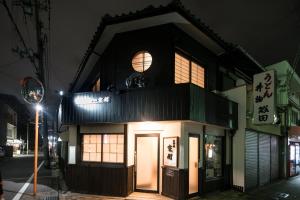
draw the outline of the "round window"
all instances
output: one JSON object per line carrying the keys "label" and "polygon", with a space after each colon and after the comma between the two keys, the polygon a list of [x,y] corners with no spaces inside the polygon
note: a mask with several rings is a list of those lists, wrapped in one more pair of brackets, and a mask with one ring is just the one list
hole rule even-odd
{"label": "round window", "polygon": [[152,57],[150,53],[146,51],[138,51],[134,56],[132,60],[132,67],[133,67],[135,71],[139,72],[143,72],[145,71],[151,66],[152,62]]}

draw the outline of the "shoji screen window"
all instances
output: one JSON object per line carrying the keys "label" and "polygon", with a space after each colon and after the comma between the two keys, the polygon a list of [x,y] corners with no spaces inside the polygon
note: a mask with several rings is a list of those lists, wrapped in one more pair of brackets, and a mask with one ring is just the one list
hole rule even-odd
{"label": "shoji screen window", "polygon": [[123,163],[124,161],[124,135],[118,134],[107,134],[103,135],[103,162],[116,163]]}
{"label": "shoji screen window", "polygon": [[88,162],[115,163],[124,163],[124,135],[122,134],[85,134],[84,136],[83,134],[83,139],[82,143],[83,147],[82,157],[82,161]]}
{"label": "shoji screen window", "polygon": [[192,83],[200,87],[204,88],[205,86],[205,69],[195,62],[192,61],[177,53],[175,53],[175,84],[188,83]]}
{"label": "shoji screen window", "polygon": [[204,88],[204,68],[197,64],[193,62],[191,62],[192,69],[191,76],[191,82],[196,85],[200,87]]}
{"label": "shoji screen window", "polygon": [[190,64],[189,60],[185,58],[177,53],[175,53],[175,84],[186,83],[190,82]]}
{"label": "shoji screen window", "polygon": [[101,135],[84,135],[83,138],[83,156],[82,160],[84,161],[97,162],[101,162]]}

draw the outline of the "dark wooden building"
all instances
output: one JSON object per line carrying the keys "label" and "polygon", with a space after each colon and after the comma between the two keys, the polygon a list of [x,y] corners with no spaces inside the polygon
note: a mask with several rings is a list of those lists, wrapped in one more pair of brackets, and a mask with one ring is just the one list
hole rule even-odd
{"label": "dark wooden building", "polygon": [[67,164],[65,168],[67,184],[72,190],[89,193],[109,195],[126,196],[135,191],[157,192],[175,199],[186,199],[191,196],[219,189],[230,188],[232,175],[231,156],[231,136],[237,128],[238,116],[237,104],[221,96],[219,92],[236,86],[237,82],[252,80],[247,75],[261,70],[258,64],[240,47],[227,43],[199,20],[194,18],[177,0],[166,6],[155,8],[151,7],[130,14],[112,17],[104,16],[81,63],[68,95],[64,97],[59,112],[60,127],[68,127],[61,135],[68,153],[63,156]]}

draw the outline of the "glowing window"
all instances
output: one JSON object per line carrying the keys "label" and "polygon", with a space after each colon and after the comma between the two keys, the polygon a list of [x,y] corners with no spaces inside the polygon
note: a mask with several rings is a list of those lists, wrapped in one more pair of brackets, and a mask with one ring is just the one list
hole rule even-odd
{"label": "glowing window", "polygon": [[92,91],[95,92],[101,91],[100,90],[100,79],[99,77],[92,87]]}
{"label": "glowing window", "polygon": [[223,175],[222,168],[222,137],[218,136],[206,135],[206,142],[205,146],[206,158],[206,178],[214,178],[219,177]]}
{"label": "glowing window", "polygon": [[205,71],[203,67],[202,67],[198,64],[184,57],[177,53],[175,53],[175,84],[188,83],[192,83],[200,87],[204,88],[205,86]]}
{"label": "glowing window", "polygon": [[101,135],[84,135],[83,138],[83,156],[82,160],[84,161],[88,161],[101,162]]}
{"label": "glowing window", "polygon": [[133,67],[135,71],[139,72],[143,72],[145,71],[151,66],[152,62],[152,57],[150,53],[146,51],[138,51],[134,56],[132,60],[132,67]]}
{"label": "glowing window", "polygon": [[103,162],[118,163],[123,163],[124,159],[124,135],[118,134],[111,135],[105,134],[107,135],[103,135]]}
{"label": "glowing window", "polygon": [[200,87],[204,88],[204,68],[197,64],[193,62],[191,62],[192,67],[191,80],[192,83],[199,86]]}
{"label": "glowing window", "polygon": [[175,54],[175,83],[178,84],[182,83],[186,83],[190,82],[190,67],[189,60],[180,55],[176,53]]}
{"label": "glowing window", "polygon": [[123,163],[124,161],[124,135],[122,134],[95,134],[91,135],[85,134],[83,137],[83,150],[82,159],[83,161],[94,162],[100,162],[119,163]]}

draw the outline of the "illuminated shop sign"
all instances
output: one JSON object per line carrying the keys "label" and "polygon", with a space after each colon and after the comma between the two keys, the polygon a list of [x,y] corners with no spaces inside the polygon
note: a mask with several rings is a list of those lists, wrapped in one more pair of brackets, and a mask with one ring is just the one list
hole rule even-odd
{"label": "illuminated shop sign", "polygon": [[163,138],[163,156],[164,154],[163,161],[163,165],[166,166],[177,167],[178,153],[178,137],[167,137]]}
{"label": "illuminated shop sign", "polygon": [[253,105],[254,110],[253,115],[253,123],[256,124],[271,124],[276,122],[277,121],[276,112],[275,97],[276,99],[275,80],[275,73],[272,69],[271,71],[267,71],[259,74],[254,75],[253,88],[253,101],[254,107]]}
{"label": "illuminated shop sign", "polygon": [[110,96],[96,97],[79,96],[78,96],[74,98],[74,103],[77,105],[82,105],[93,104],[97,104],[110,103],[111,101],[111,100]]}

